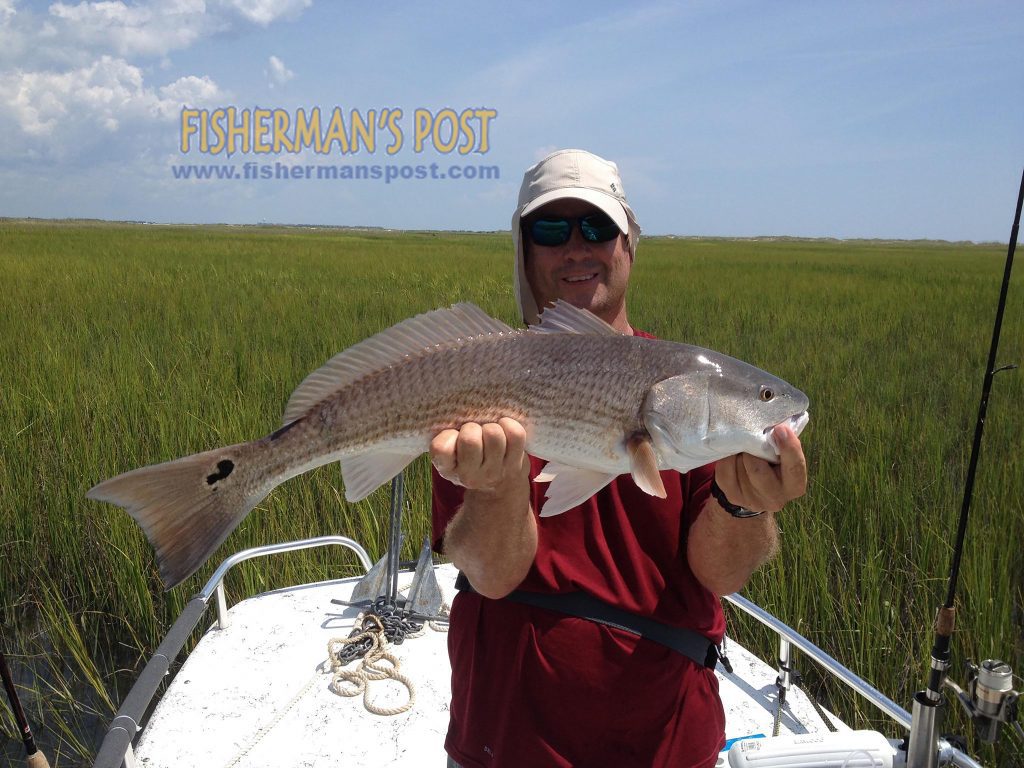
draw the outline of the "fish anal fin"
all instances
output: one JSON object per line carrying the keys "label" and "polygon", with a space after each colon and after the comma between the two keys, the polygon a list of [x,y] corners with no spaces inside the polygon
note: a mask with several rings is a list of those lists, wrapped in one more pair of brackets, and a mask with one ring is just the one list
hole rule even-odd
{"label": "fish anal fin", "polygon": [[362,500],[375,490],[389,481],[405,469],[423,451],[419,448],[415,452],[381,451],[346,457],[341,461],[346,501],[353,502]]}
{"label": "fish anal fin", "polygon": [[560,466],[556,475],[548,489],[545,501],[540,510],[540,517],[548,517],[560,514],[580,504],[598,492],[614,479],[615,474],[566,466]]}
{"label": "fish anal fin", "polygon": [[639,488],[648,494],[660,498],[666,498],[667,494],[659,472],[657,455],[649,435],[635,435],[627,440],[627,450],[630,458],[631,472],[634,481]]}
{"label": "fish anal fin", "polygon": [[553,461],[548,461],[545,465],[540,473],[533,478],[533,482],[544,483],[549,483],[553,481],[559,473],[573,470],[572,467]]}

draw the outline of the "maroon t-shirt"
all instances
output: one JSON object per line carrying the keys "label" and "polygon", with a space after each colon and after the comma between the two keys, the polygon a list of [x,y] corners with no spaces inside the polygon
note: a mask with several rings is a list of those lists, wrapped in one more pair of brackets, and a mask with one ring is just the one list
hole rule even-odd
{"label": "maroon t-shirt", "polygon": [[[724,741],[724,717],[714,673],[660,644],[602,624],[520,604],[463,592],[454,599],[448,642],[452,666],[452,703],[446,750],[461,765],[469,767],[534,766],[674,766],[713,766]],[[584,591],[611,604],[670,625],[693,629],[720,643],[725,626],[720,600],[697,581],[686,560],[687,532],[709,496],[713,464],[682,475],[673,471],[660,472],[668,497],[662,500],[642,492],[628,475],[622,475],[585,503],[558,516],[538,519],[538,555],[519,589],[538,592]],[[433,472],[433,546],[440,551],[445,529],[462,503],[463,490]],[[547,483],[531,483],[533,510],[541,508]],[[531,456],[531,479],[540,472],[545,462]]]}

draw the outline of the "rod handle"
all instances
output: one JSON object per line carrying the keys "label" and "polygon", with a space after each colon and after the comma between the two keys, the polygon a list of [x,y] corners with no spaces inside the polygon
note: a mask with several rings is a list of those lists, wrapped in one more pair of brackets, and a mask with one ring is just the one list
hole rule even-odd
{"label": "rod handle", "polygon": [[935,622],[934,629],[939,636],[947,638],[951,637],[953,633],[955,624],[955,608],[942,606],[938,609]]}

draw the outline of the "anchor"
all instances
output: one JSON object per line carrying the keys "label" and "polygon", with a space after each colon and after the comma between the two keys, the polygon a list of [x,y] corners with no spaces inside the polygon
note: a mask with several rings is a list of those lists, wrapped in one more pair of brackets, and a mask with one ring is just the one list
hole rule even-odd
{"label": "anchor", "polygon": [[333,603],[360,607],[371,607],[392,614],[398,613],[415,620],[447,622],[447,617],[439,614],[443,603],[443,596],[434,572],[432,554],[429,539],[425,539],[417,561],[412,582],[407,597],[399,596],[398,585],[399,558],[404,536],[401,530],[401,520],[404,503],[404,474],[400,473],[392,479],[388,546],[386,552],[360,580],[355,587],[350,601],[332,600]]}

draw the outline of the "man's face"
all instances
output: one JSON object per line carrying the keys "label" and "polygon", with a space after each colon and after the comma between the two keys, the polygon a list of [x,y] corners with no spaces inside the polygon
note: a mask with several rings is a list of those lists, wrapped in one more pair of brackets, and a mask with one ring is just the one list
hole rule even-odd
{"label": "man's face", "polygon": [[[631,257],[623,233],[608,242],[589,242],[583,238],[578,223],[574,222],[570,239],[562,245],[546,246],[533,243],[527,232],[523,232],[526,275],[539,309],[543,308],[560,298],[580,308],[587,309],[621,331],[630,332],[625,312],[625,299],[631,267]],[[582,200],[565,199],[550,203],[531,213],[526,220],[527,224],[547,216],[579,217],[600,211]]]}

